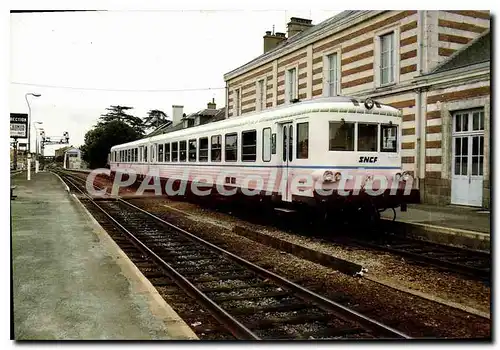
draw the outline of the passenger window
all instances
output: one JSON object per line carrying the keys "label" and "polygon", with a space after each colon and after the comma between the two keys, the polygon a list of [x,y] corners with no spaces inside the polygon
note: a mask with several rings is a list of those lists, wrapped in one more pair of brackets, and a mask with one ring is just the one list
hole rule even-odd
{"label": "passenger window", "polygon": [[208,160],[208,138],[200,138],[199,141],[199,162],[207,162]]}
{"label": "passenger window", "polygon": [[148,149],[146,145],[144,148],[144,161],[147,162],[148,162]]}
{"label": "passenger window", "polygon": [[214,162],[220,162],[222,157],[221,156],[222,151],[221,142],[221,135],[211,136],[211,161]]}
{"label": "passenger window", "polygon": [[160,144],[158,147],[158,162],[163,162],[163,144]]}
{"label": "passenger window", "polygon": [[372,124],[358,123],[358,151],[362,151],[375,152],[377,151],[377,144],[378,124]]}
{"label": "passenger window", "polygon": [[189,140],[189,161],[192,162],[196,162],[196,139],[191,139],[193,140]]}
{"label": "passenger window", "polygon": [[225,161],[237,161],[237,136],[236,132],[231,134],[226,134],[225,137]]}
{"label": "passenger window", "polygon": [[297,126],[297,154],[296,158],[299,159],[307,159],[308,157],[308,141],[309,137],[308,132],[308,122],[304,122],[306,123],[298,123]]}
{"label": "passenger window", "polygon": [[170,143],[166,143],[164,146],[165,152],[165,162],[170,162]]}
{"label": "passenger window", "polygon": [[348,123],[342,121],[338,122],[329,122],[329,151],[354,151],[354,139],[355,127],[354,123]]}
{"label": "passenger window", "polygon": [[172,145],[172,162],[177,162],[178,160],[178,142],[173,142]]}
{"label": "passenger window", "polygon": [[397,126],[391,125],[381,125],[381,143],[380,148],[381,152],[397,152]]}
{"label": "passenger window", "polygon": [[179,144],[179,150],[180,154],[179,159],[180,162],[185,162],[187,157],[187,141],[180,141]]}
{"label": "passenger window", "polygon": [[255,130],[251,131],[243,131],[242,134],[242,161],[250,161],[254,162],[256,160],[257,142],[256,138],[257,134]]}
{"label": "passenger window", "polygon": [[262,132],[262,158],[264,162],[269,162],[271,159],[271,128],[264,128]]}

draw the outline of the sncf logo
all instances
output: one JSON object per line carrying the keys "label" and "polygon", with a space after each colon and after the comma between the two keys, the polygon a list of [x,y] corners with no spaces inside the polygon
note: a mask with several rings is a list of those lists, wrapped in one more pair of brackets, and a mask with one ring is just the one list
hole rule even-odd
{"label": "sncf logo", "polygon": [[377,162],[378,157],[365,157],[361,156],[360,158],[359,156],[359,163],[373,163]]}

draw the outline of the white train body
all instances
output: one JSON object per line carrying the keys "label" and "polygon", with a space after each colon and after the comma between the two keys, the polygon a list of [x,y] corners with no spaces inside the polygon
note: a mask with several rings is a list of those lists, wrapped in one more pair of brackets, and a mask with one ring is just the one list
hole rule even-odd
{"label": "white train body", "polygon": [[[132,169],[143,178],[147,174],[159,176],[162,180],[162,187],[169,186],[164,181],[178,180],[190,186],[196,184],[208,188],[236,189],[238,193],[265,195],[283,203],[302,203],[315,204],[327,202],[334,205],[365,197],[367,186],[374,192],[381,192],[370,197],[377,198],[377,207],[395,207],[406,201],[402,196],[412,179],[402,171],[401,156],[401,116],[398,109],[369,100],[365,102],[346,97],[322,98],[230,118],[221,121],[184,129],[111,147],[110,166],[112,173],[126,169]],[[372,181],[382,178],[386,181]],[[340,187],[344,193],[339,196]],[[388,190],[379,190],[385,186]]]}

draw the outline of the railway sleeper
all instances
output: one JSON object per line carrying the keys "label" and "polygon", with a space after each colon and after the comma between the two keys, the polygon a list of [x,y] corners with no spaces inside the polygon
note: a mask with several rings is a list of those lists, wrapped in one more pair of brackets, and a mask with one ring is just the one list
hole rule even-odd
{"label": "railway sleeper", "polygon": [[[190,281],[196,283],[196,284],[200,284],[219,281],[241,281],[254,279],[257,277],[252,273],[240,274],[236,274],[230,273],[226,275],[222,274],[223,275],[213,275],[213,274],[209,276],[205,275],[201,275],[196,278],[190,278]],[[207,274],[209,273],[205,273],[203,274]]]}
{"label": "railway sleeper", "polygon": [[224,287],[204,288],[199,288],[203,293],[220,292],[230,292],[236,290],[244,289],[259,288],[269,286],[269,282],[260,282],[251,285],[245,286]]}
{"label": "railway sleeper", "polygon": [[289,296],[290,293],[287,291],[263,291],[263,293],[262,294],[252,295],[242,295],[228,296],[218,297],[214,295],[212,299],[213,300],[218,303],[227,301],[250,300],[254,300],[264,298],[274,298],[285,297]]}
{"label": "railway sleeper", "polygon": [[[247,271],[243,268],[239,267],[221,267],[223,266],[227,266],[224,264],[220,264],[222,265],[215,265],[215,269],[211,268],[212,269],[205,269],[201,270],[199,269],[203,267],[206,265],[197,266],[193,269],[194,268],[183,268],[185,269],[180,268],[176,269],[179,273],[185,276],[188,276],[209,274],[213,273],[216,268],[216,273],[225,272],[234,273],[239,271],[244,272],[242,271]],[[220,268],[217,266],[221,266]]]}
{"label": "railway sleeper", "polygon": [[297,325],[307,323],[316,322],[325,323],[329,321],[334,316],[327,314],[321,313],[314,315],[305,315],[301,316],[267,320],[265,319],[256,321],[250,324],[246,324],[247,328],[252,329],[250,330],[261,329],[278,328],[285,325]]}
{"label": "railway sleeper", "polygon": [[281,303],[263,306],[249,307],[237,307],[225,309],[231,314],[234,315],[243,315],[241,316],[249,315],[257,317],[261,317],[262,316],[257,314],[277,312],[290,312],[302,310],[311,308],[311,305],[303,302],[297,301],[292,302],[294,303]]}

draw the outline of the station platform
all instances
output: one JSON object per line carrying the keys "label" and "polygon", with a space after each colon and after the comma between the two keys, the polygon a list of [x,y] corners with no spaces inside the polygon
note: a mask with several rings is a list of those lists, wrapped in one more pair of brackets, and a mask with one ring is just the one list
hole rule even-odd
{"label": "station platform", "polygon": [[32,173],[31,181],[27,181],[26,176],[11,177],[11,184],[17,186],[15,190],[16,199],[11,201],[12,283],[13,293],[13,324],[15,340],[144,340],[150,339],[167,340],[180,340],[197,339],[196,335],[170,307],[119,248],[75,198],[67,192],[66,187],[57,176],[49,172]]}
{"label": "station platform", "polygon": [[[399,208],[396,211],[396,221],[398,226],[407,233],[438,243],[443,243],[467,247],[472,249],[485,250],[490,250],[490,232],[491,228],[490,211],[478,208],[457,206],[452,205],[444,206],[437,206],[422,204],[409,204],[407,212],[401,212]],[[393,210],[387,210],[381,214],[382,218],[388,220],[393,220]]]}

